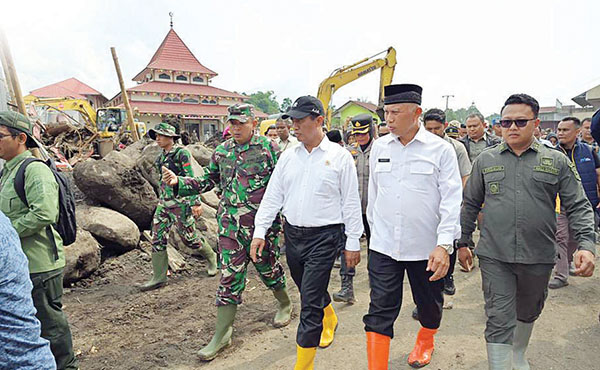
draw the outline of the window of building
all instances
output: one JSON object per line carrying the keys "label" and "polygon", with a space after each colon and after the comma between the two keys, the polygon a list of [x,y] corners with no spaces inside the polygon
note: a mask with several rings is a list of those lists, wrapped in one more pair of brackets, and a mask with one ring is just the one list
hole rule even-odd
{"label": "window of building", "polygon": [[205,99],[203,99],[202,102],[202,104],[211,105],[215,105],[217,104],[216,100],[212,99],[211,100]]}
{"label": "window of building", "polygon": [[159,74],[158,78],[161,79],[167,80],[171,80],[171,79],[170,75],[169,75],[165,73],[160,73],[162,74]]}
{"label": "window of building", "polygon": [[187,98],[183,100],[184,103],[197,104],[199,103],[199,100],[192,98]]}
{"label": "window of building", "polygon": [[172,99],[170,97],[166,97],[162,100],[165,102],[172,102]]}
{"label": "window of building", "polygon": [[188,80],[187,76],[183,75],[178,75],[176,78],[177,81],[188,81]]}
{"label": "window of building", "polygon": [[202,77],[196,76],[197,77],[193,77],[193,82],[202,83],[204,82],[204,79]]}
{"label": "window of building", "polygon": [[173,99],[172,97],[172,102],[174,103],[178,103],[182,101],[178,98],[176,97],[174,97]]}

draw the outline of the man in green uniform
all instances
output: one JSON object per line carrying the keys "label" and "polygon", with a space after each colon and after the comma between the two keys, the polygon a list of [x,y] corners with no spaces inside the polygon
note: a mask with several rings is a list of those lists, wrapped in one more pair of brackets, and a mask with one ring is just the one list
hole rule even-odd
{"label": "man in green uniform", "polygon": [[475,160],[471,174],[465,188],[461,218],[462,236],[458,244],[460,264],[466,267],[470,265],[472,256],[467,246],[475,229],[475,221],[484,203],[483,213],[485,221],[476,251],[480,264],[487,322],[485,332],[490,370],[530,369],[525,354],[535,321],[540,315],[547,295],[548,283],[557,253],[555,238],[556,225],[555,206],[556,195],[560,194],[561,204],[567,212],[569,222],[579,243],[579,248],[574,257],[577,275],[590,277],[594,270],[595,243],[593,210],[585,195],[577,170],[564,154],[539,143],[534,137],[534,130],[539,124],[537,101],[529,95],[516,94],[509,97],[501,111],[501,123],[504,142],[483,151]]}
{"label": "man in green uniform", "polygon": [[[234,136],[217,147],[203,176],[195,178],[187,177],[178,177],[171,171],[163,167],[164,181],[171,186],[182,196],[206,192],[217,186],[223,191],[217,213],[217,219],[219,227],[219,239],[218,246],[221,277],[216,299],[217,311],[216,331],[210,343],[199,351],[200,358],[205,361],[212,360],[224,348],[231,344],[232,327],[238,305],[242,303],[242,293],[245,288],[247,267],[251,260],[249,254],[254,228],[254,218],[278,159],[279,153],[278,145],[265,137],[254,135],[254,130],[257,124],[251,104],[237,104],[230,107],[227,120]],[[267,234],[267,245],[260,256],[253,263],[263,282],[272,291],[279,304],[273,324],[276,328],[286,326],[291,320],[291,303],[286,287],[286,281],[283,268],[279,261],[278,237],[281,230],[281,222],[278,218],[271,226]]]}
{"label": "man in green uniform", "polygon": [[189,151],[174,141],[179,138],[174,127],[166,123],[161,123],[149,131],[149,135],[163,150],[157,159],[155,164],[160,176],[159,202],[155,212],[152,228],[152,241],[153,251],[152,255],[153,275],[152,279],[139,287],[143,291],[156,289],[165,285],[167,281],[168,258],[166,249],[169,232],[173,225],[177,222],[177,231],[187,246],[193,249],[199,249],[201,254],[208,261],[208,276],[215,276],[217,272],[216,254],[196,229],[195,218],[200,216],[202,212],[200,196],[196,195],[185,197],[176,194],[173,188],[165,184],[162,180],[162,167],[165,166],[179,176],[193,177],[194,173],[191,164],[191,155]]}
{"label": "man in green uniform", "polygon": [[0,209],[10,220],[20,239],[23,250],[28,259],[30,277],[33,284],[32,296],[34,305],[37,311],[36,316],[41,321],[41,336],[49,341],[58,369],[78,369],[78,363],[73,351],[71,333],[67,319],[62,310],[63,274],[65,259],[62,239],[57,231],[51,225],[57,222],[59,214],[59,196],[58,185],[51,169],[42,162],[33,162],[26,167],[24,190],[29,207],[20,200],[15,189],[14,183],[17,172],[22,162],[27,158],[33,157],[28,149],[37,146],[32,139],[32,125],[24,115],[14,112],[2,111],[0,115],[0,157],[6,161],[0,180]]}

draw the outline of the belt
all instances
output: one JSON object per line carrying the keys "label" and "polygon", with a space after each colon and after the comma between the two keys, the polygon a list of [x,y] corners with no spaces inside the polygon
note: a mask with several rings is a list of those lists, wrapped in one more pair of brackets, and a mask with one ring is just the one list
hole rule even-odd
{"label": "belt", "polygon": [[289,224],[286,220],[285,224],[285,228],[292,232],[304,235],[319,233],[336,229],[341,230],[344,224],[336,224],[314,227],[306,227],[296,226]]}

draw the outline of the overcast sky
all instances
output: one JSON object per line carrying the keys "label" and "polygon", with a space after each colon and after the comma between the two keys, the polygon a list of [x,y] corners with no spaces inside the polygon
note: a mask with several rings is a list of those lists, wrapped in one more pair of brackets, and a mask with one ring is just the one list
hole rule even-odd
{"label": "overcast sky", "polygon": [[[444,94],[452,94],[450,108],[468,107],[473,101],[485,115],[497,112],[510,93],[525,92],[537,98],[541,105],[554,105],[556,97],[566,104],[573,104],[572,97],[600,83],[600,1],[531,1],[527,0],[483,1],[326,1],[322,0],[278,1],[90,1],[29,1],[3,3],[3,26],[8,38],[24,93],[70,77],[76,77],[111,98],[120,90],[110,52],[110,46],[116,46],[127,87],[135,84],[131,79],[145,67],[169,30],[169,11],[174,12],[174,28],[202,64],[218,73],[212,85],[234,91],[250,93],[261,90],[274,90],[279,100],[308,94],[316,95],[319,83],[335,69],[394,46],[399,54],[393,83],[417,83],[424,87],[423,107],[445,107]],[[361,98],[377,102],[379,73],[376,71],[340,89],[334,96],[333,103],[338,107],[349,99]]]}

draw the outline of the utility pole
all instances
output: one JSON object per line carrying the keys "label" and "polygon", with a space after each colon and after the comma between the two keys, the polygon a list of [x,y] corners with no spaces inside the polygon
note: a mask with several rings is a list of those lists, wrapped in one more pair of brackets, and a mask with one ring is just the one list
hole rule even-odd
{"label": "utility pole", "polygon": [[447,112],[449,104],[449,99],[455,97],[454,95],[444,95],[441,97],[446,99],[446,107],[445,109]]}

